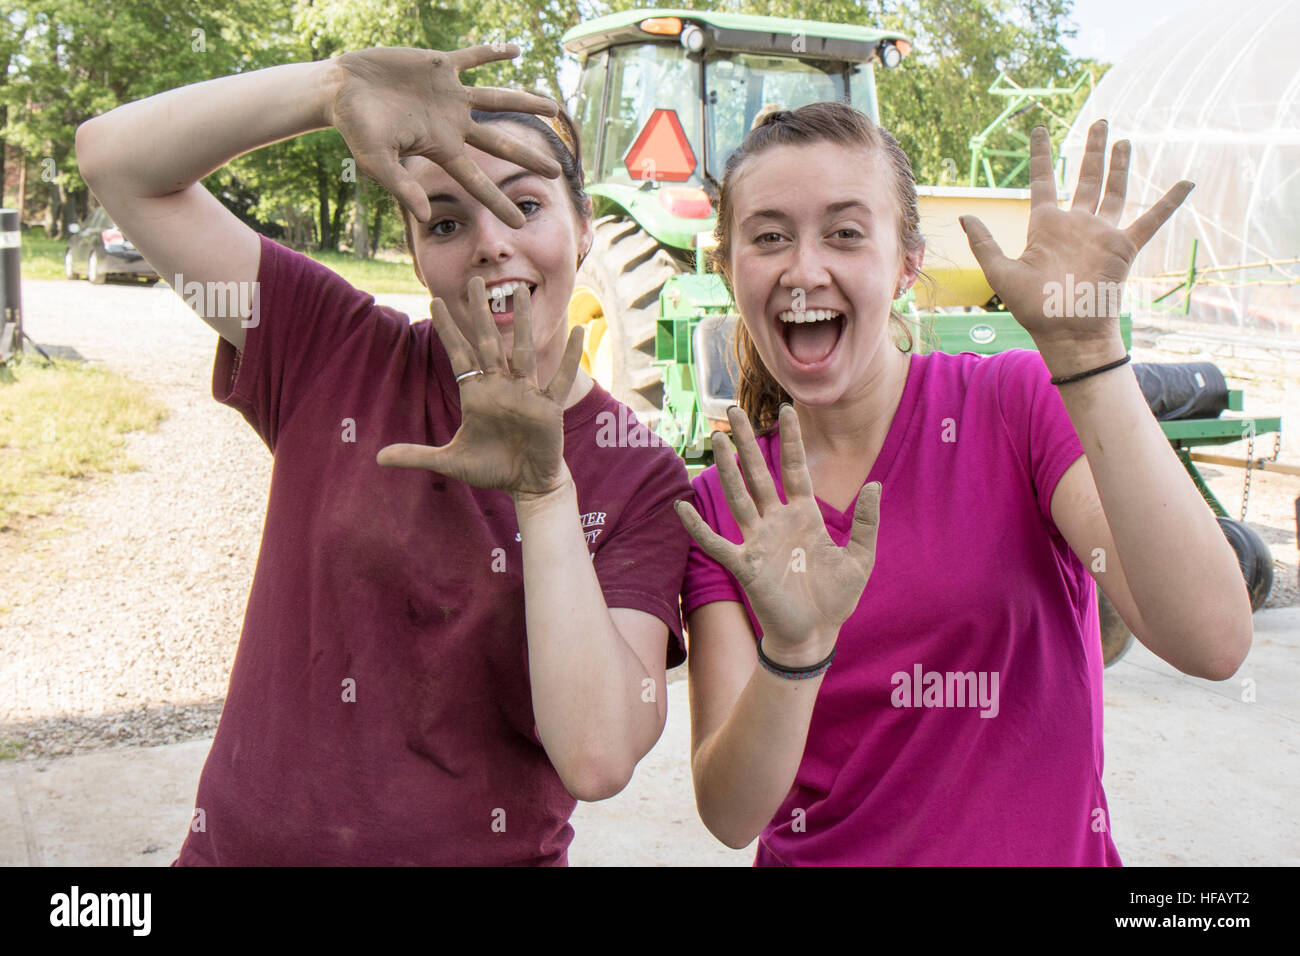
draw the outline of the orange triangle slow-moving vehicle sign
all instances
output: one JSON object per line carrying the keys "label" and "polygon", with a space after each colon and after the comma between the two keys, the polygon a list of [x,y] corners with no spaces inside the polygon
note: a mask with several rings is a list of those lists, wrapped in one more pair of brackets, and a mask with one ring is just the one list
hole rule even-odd
{"label": "orange triangle slow-moving vehicle sign", "polygon": [[656,108],[628,151],[623,162],[634,180],[682,182],[688,180],[696,167],[697,161],[674,109]]}

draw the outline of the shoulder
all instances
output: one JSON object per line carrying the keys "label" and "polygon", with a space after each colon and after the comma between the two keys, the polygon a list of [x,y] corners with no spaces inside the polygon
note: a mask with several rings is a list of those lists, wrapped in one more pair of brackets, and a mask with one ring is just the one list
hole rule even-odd
{"label": "shoulder", "polygon": [[656,498],[666,491],[675,496],[689,493],[690,485],[684,463],[673,448],[642,423],[628,406],[618,401],[598,383],[593,382],[589,393],[565,413],[565,433],[566,459],[572,471],[617,482],[630,497],[636,495],[639,489],[654,488]]}

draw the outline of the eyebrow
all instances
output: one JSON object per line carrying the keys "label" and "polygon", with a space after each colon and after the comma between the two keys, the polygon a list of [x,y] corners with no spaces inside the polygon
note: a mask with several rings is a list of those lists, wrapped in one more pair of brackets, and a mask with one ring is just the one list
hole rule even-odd
{"label": "eyebrow", "polygon": [[[503,191],[512,184],[522,179],[535,176],[541,178],[538,174],[525,170],[509,175],[495,184],[498,189]],[[462,201],[459,197],[449,193],[440,193],[438,194],[431,194],[427,197],[430,205],[441,203],[460,205]]]}
{"label": "eyebrow", "polygon": [[[753,220],[767,218],[785,222],[793,221],[791,216],[781,210],[773,209],[765,209],[757,211],[746,217],[744,221],[740,224],[743,229]],[[867,215],[871,215],[870,209],[863,203],[857,200],[846,200],[830,204],[825,211],[829,214],[834,214],[850,208],[857,208]]]}

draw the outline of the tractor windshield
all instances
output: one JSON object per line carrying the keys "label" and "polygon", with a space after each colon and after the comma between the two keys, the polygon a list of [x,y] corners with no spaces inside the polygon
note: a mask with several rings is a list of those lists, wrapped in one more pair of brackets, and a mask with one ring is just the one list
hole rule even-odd
{"label": "tractor windshield", "polygon": [[[761,109],[771,106],[792,110],[810,103],[831,100],[846,101],[844,63],[806,61],[792,57],[736,53],[710,60],[706,65],[708,156],[709,173],[715,180],[721,181],[726,159],[740,144]],[[870,112],[869,106],[854,102],[855,106]],[[857,96],[859,84],[855,81],[852,92]]]}
{"label": "tractor windshield", "polygon": [[[617,47],[611,50],[608,69],[611,91],[600,166],[596,178],[605,181],[632,181],[637,178],[626,166],[627,154],[656,110],[672,110],[697,160],[700,140],[700,124],[699,63],[687,60],[686,51],[678,44],[646,44]],[[702,171],[697,163],[686,181],[699,185]]]}

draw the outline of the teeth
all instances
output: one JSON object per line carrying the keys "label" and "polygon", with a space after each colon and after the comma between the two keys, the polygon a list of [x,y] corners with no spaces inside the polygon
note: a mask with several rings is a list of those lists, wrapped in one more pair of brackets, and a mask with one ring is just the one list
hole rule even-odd
{"label": "teeth", "polygon": [[817,309],[799,312],[786,310],[778,314],[779,321],[787,323],[806,323],[831,320],[843,314],[833,310]]}
{"label": "teeth", "polygon": [[490,298],[503,298],[513,295],[517,288],[526,286],[532,288],[529,284],[523,282],[513,281],[487,287],[486,291]]}

